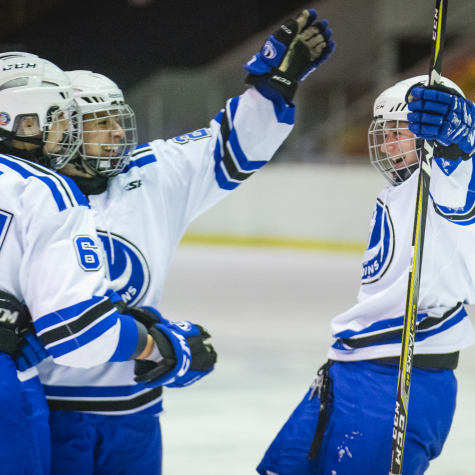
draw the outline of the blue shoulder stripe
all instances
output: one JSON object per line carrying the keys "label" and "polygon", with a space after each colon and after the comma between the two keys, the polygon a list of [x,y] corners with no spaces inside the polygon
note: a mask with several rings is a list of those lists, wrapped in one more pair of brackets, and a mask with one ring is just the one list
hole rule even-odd
{"label": "blue shoulder stripe", "polygon": [[152,152],[151,154],[140,156],[141,157],[134,160],[133,160],[120,172],[122,173],[126,173],[132,169],[132,168],[136,167],[140,168],[144,166],[157,161],[155,156]]}
{"label": "blue shoulder stripe", "polygon": [[226,176],[223,170],[223,164],[220,151],[221,144],[218,138],[216,145],[214,153],[215,167],[214,167],[216,179],[218,184],[220,188],[227,190],[233,190],[238,187],[241,182],[234,182],[229,180]]}
{"label": "blue shoulder stripe", "polygon": [[61,211],[66,210],[67,206],[64,200],[62,195],[58,189],[57,184],[50,178],[46,176],[39,176],[34,174],[30,171],[24,168],[19,161],[14,160],[5,158],[4,156],[0,156],[0,163],[7,166],[14,171],[21,175],[23,178],[27,179],[31,177],[35,178],[44,183],[50,190],[60,212]]}
{"label": "blue shoulder stripe", "polygon": [[150,145],[149,143],[145,143],[145,144],[138,145],[134,151],[132,155],[137,155],[140,151],[142,149],[148,147],[150,147]]}
{"label": "blue shoulder stripe", "polygon": [[90,205],[86,197],[80,190],[76,183],[75,184],[74,180],[69,177],[62,175],[61,174],[61,179],[65,180],[73,194],[73,195],[76,200],[78,204],[78,205],[83,206],[90,208]]}
{"label": "blue shoulder stripe", "polygon": [[[2,155],[0,153],[0,163],[4,164],[21,175],[24,179],[34,177],[43,182],[49,187],[57,204],[60,212],[75,205],[90,207],[88,200],[79,189],[72,179],[57,173],[40,165],[17,157]],[[41,174],[41,176],[29,171],[28,167],[34,169]],[[60,190],[61,188],[69,200],[65,201],[63,198]]]}

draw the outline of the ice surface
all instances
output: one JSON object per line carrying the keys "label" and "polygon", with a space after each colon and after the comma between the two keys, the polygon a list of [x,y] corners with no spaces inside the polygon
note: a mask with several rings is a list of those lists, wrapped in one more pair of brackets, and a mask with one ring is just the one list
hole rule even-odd
{"label": "ice surface", "polygon": [[[264,452],[280,428],[312,383],[317,370],[325,361],[328,348],[332,341],[330,334],[330,319],[355,303],[361,271],[361,256],[346,254],[324,254],[310,252],[260,249],[179,246],[165,288],[162,309],[165,317],[175,320],[188,319],[204,325],[213,336],[213,342],[219,354],[219,361],[213,374],[188,389],[165,389],[164,402],[166,414],[161,417],[164,443],[164,475],[252,475]],[[441,456],[434,462],[426,473],[430,475],[473,475],[472,453],[475,442],[475,347],[461,352],[460,365],[456,372],[459,383],[458,406],[452,430]]]}

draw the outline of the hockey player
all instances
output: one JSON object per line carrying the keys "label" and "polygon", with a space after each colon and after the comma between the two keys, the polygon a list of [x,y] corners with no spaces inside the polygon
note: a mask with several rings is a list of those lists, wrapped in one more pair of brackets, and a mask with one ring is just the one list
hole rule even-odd
{"label": "hockey player", "polygon": [[[32,54],[12,52],[0,54],[0,361],[0,445],[0,470],[3,475],[47,475],[49,471],[49,441],[46,400],[33,365],[45,356],[45,350],[33,336],[31,324],[49,354],[61,365],[86,368],[112,361],[123,361],[150,357],[155,370],[153,374],[148,371],[142,377],[146,382],[156,379],[158,365],[168,376],[175,372],[176,380],[188,378],[181,365],[190,357],[179,358],[182,352],[190,351],[187,338],[191,332],[203,350],[201,338],[194,325],[182,330],[163,322],[158,325],[146,327],[127,314],[120,315],[113,302],[121,301],[120,297],[109,289],[92,214],[87,201],[73,182],[48,168],[62,168],[76,153],[81,143],[80,124],[72,87],[68,76],[53,64]],[[175,343],[170,349],[171,330],[180,335],[183,351]],[[155,356],[159,348],[167,352],[167,359]],[[195,372],[188,375],[196,378],[202,375]],[[13,359],[17,359],[18,374]]]}
{"label": "hockey player", "polygon": [[[361,286],[357,305],[332,320],[332,331],[336,340],[328,354],[329,360],[319,371],[317,380],[270,446],[257,470],[261,474],[295,475],[316,474],[385,474],[389,473],[401,339],[411,252],[411,244],[422,139],[436,140],[425,236],[407,431],[402,474],[421,475],[440,453],[449,431],[454,413],[457,385],[453,371],[457,365],[460,350],[475,343],[475,333],[462,303],[475,303],[475,226],[474,197],[475,175],[471,156],[475,149],[475,107],[454,83],[443,77],[441,86],[427,88],[427,75],[400,82],[382,93],[374,103],[374,119],[369,130],[370,160],[390,183],[378,196],[372,219],[367,249],[364,254]],[[410,96],[415,99],[408,105],[406,101]]]}
{"label": "hockey player", "polygon": [[[239,97],[230,99],[208,127],[167,140],[156,140],[141,146],[124,160],[123,146],[134,141],[131,115],[123,104],[122,93],[113,82],[103,76],[85,71],[69,72],[82,110],[84,128],[81,155],[60,171],[71,177],[88,196],[106,259],[106,268],[114,288],[129,306],[159,307],[163,287],[173,254],[190,222],[196,217],[228,194],[269,160],[290,132],[294,119],[294,107],[291,101],[299,80],[325,60],[333,48],[326,22],[316,23],[316,11],[303,11],[297,20],[289,20],[266,43],[263,49],[245,66],[249,73],[248,82],[255,85]],[[58,366],[48,362],[39,369],[51,411],[53,475],[68,473],[90,475],[94,473],[134,475],[146,473],[161,474],[161,439],[158,415],[162,409],[162,388],[145,386],[140,376],[142,369],[132,362],[107,364],[88,371]]]}

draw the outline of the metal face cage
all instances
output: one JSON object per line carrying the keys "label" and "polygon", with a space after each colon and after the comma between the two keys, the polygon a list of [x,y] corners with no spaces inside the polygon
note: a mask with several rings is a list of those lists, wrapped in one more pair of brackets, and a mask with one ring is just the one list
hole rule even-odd
{"label": "metal face cage", "polygon": [[43,133],[44,150],[51,160],[51,167],[54,169],[59,169],[65,166],[69,161],[77,152],[81,143],[81,125],[78,120],[79,115],[78,108],[75,101],[71,106],[65,109],[61,109],[57,107],[51,107],[48,112],[46,122]]}
{"label": "metal face cage", "polygon": [[388,181],[391,185],[398,185],[406,180],[418,169],[421,149],[421,141],[416,138],[408,128],[408,122],[404,120],[389,120],[376,117],[371,124],[368,133],[370,160],[372,164]]}
{"label": "metal face cage", "polygon": [[37,140],[38,146],[42,147],[44,155],[50,159],[50,166],[54,169],[59,169],[65,166],[68,162],[77,152],[81,143],[81,138],[80,129],[81,125],[78,121],[78,110],[77,106],[74,102],[71,106],[65,109],[61,109],[57,106],[51,107],[48,111],[45,120],[45,125],[41,129],[40,120],[37,114],[19,114],[15,119],[12,131],[15,136],[19,138],[23,137]]}
{"label": "metal face cage", "polygon": [[135,115],[129,105],[121,104],[89,112],[83,114],[82,119],[83,128],[81,154],[88,166],[102,176],[114,176],[120,173],[130,161],[130,157],[137,145],[137,132]]}

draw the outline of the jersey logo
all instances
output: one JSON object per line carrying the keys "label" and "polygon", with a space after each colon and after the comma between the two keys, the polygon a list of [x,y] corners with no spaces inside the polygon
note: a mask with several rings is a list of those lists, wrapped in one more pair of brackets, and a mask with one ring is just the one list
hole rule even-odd
{"label": "jersey logo", "polygon": [[[111,280],[111,284],[110,288],[118,293],[127,305],[132,306],[136,305],[143,297],[148,289],[150,281],[150,273],[148,265],[141,251],[133,244],[121,236],[111,233],[110,238],[106,231],[97,231],[99,237],[101,241],[106,263],[106,269],[107,277]],[[111,242],[112,240],[113,252],[112,254]]]}
{"label": "jersey logo", "polygon": [[142,187],[142,181],[140,180],[136,180],[127,184],[124,188],[125,190],[129,191],[140,187],[141,185]]}
{"label": "jersey logo", "polygon": [[10,226],[13,216],[12,214],[6,211],[0,210],[0,251]]}
{"label": "jersey logo", "polygon": [[187,143],[190,141],[194,141],[202,139],[207,137],[211,137],[211,133],[210,133],[209,129],[203,128],[193,132],[185,134],[181,136],[178,136],[172,139],[173,141],[174,142],[182,145]]}
{"label": "jersey logo", "polygon": [[363,263],[362,280],[362,284],[367,284],[372,283],[380,279],[384,274],[388,268],[393,258],[395,245],[395,237],[393,225],[388,209],[378,198],[372,217],[367,249],[364,254]]}

